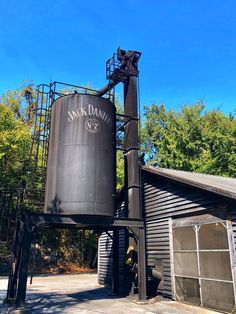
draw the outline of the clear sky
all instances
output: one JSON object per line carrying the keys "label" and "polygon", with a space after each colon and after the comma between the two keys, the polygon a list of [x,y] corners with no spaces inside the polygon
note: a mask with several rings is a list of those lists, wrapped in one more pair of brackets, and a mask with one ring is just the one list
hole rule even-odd
{"label": "clear sky", "polygon": [[21,82],[25,80],[32,81],[36,84],[54,81],[62,81],[74,84],[83,85],[89,82],[96,88],[101,88],[106,84],[105,77],[105,62],[119,46],[123,49],[137,50],[143,53],[140,61],[140,95],[141,105],[146,104],[165,102],[168,108],[173,108],[177,109],[180,104],[193,102],[198,99],[202,98],[206,101],[208,109],[219,108],[227,113],[233,111],[236,107],[236,0],[230,0],[100,0],[53,0],[0,0],[0,93],[10,89],[18,88]]}

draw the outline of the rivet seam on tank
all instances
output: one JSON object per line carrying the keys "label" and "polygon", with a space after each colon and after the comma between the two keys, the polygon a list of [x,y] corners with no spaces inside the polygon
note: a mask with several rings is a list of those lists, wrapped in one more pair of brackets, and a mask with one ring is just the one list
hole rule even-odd
{"label": "rivet seam on tank", "polygon": [[[99,108],[94,107],[94,105],[88,103],[87,107],[80,107],[70,111],[68,111],[68,122],[72,122],[75,120],[85,116],[93,116],[99,118],[105,122],[109,127],[112,127],[111,116],[103,110]],[[91,118],[85,121],[85,127],[87,131],[94,134],[99,132],[100,130],[100,124],[98,120],[94,118]]]}

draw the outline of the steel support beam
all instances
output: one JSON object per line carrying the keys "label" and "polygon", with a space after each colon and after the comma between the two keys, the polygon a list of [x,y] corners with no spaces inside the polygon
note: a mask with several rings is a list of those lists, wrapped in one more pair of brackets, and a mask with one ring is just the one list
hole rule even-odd
{"label": "steel support beam", "polygon": [[[127,208],[129,218],[141,220],[143,219],[141,196],[141,179],[140,174],[139,151],[139,142],[138,95],[138,90],[137,83],[138,77],[132,75],[127,78],[124,84],[124,115],[134,118],[125,119],[125,143],[124,147],[125,151],[125,180],[127,193],[126,197],[128,201]],[[144,226],[136,226],[133,231],[137,236],[137,243],[133,237],[129,237],[129,245],[133,246],[138,256],[138,296],[139,300],[146,300],[147,291],[146,290],[146,264],[145,241],[145,233]],[[133,294],[134,290],[133,288],[130,293]]]}
{"label": "steel support beam", "polygon": [[138,294],[139,300],[146,300],[147,294],[147,285],[146,266],[146,258],[145,239],[145,229],[143,228],[138,228],[138,234],[139,232],[138,239],[138,286],[139,284]]}
{"label": "steel support beam", "polygon": [[8,284],[7,295],[5,301],[6,303],[10,303],[15,300],[16,296],[18,282],[18,275],[19,271],[20,261],[22,246],[23,226],[23,224],[19,221],[17,221],[15,235],[15,241],[13,251],[13,259],[10,272]]}
{"label": "steel support beam", "polygon": [[32,226],[33,225],[22,222],[23,226],[22,248],[20,263],[19,270],[19,279],[16,296],[16,308],[20,308],[24,307],[25,303],[26,294],[27,280],[28,270],[28,266],[30,251],[32,236]]}
{"label": "steel support beam", "polygon": [[114,293],[118,293],[119,291],[119,231],[118,229],[114,229],[113,232],[113,248],[112,246],[113,252],[113,263],[112,268],[113,266],[112,273],[113,271],[112,282],[112,289]]}
{"label": "steel support beam", "polygon": [[33,215],[24,216],[23,220],[28,223],[32,224],[32,225],[41,227],[46,228],[62,228],[66,229],[73,228],[81,228],[94,229],[98,228],[106,230],[111,230],[117,227],[143,227],[144,223],[142,219],[134,218],[115,218],[108,222],[100,220],[97,220],[92,217],[85,217],[85,215],[71,215],[49,214],[31,214]]}

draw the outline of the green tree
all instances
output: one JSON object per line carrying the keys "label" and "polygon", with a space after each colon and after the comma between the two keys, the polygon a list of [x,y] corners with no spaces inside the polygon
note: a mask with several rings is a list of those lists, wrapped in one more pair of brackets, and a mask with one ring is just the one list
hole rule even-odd
{"label": "green tree", "polygon": [[236,121],[233,115],[227,116],[221,112],[216,110],[210,111],[205,111],[205,106],[200,100],[192,105],[185,105],[181,107],[180,111],[176,112],[172,110],[167,111],[163,104],[159,105],[154,104],[149,107],[146,106],[144,110],[144,125],[142,131],[142,148],[145,153],[148,163],[167,168],[228,176],[236,176]]}
{"label": "green tree", "polygon": [[18,184],[25,174],[23,172],[23,167],[25,162],[29,156],[29,152],[31,139],[31,134],[29,126],[24,123],[21,119],[16,119],[14,115],[15,114],[10,107],[4,104],[0,104],[0,187],[14,189],[18,187]]}
{"label": "green tree", "polygon": [[34,113],[35,113],[36,99],[36,95],[32,85],[27,85],[18,89],[12,90],[10,90],[3,94],[1,98],[0,99],[0,104],[2,104],[8,107],[14,115],[15,119],[23,122],[28,125],[32,125]]}
{"label": "green tree", "polygon": [[[116,185],[117,191],[120,191],[124,185],[124,151],[123,153],[124,145],[124,129],[123,125],[124,121],[117,119],[116,124],[116,146],[122,150],[116,150]],[[116,110],[117,114],[123,114],[123,107],[119,100],[117,100],[116,103]]]}

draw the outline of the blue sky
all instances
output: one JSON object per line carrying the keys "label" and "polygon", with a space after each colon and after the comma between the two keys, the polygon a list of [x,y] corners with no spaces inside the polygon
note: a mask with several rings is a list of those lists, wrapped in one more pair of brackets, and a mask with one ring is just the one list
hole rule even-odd
{"label": "blue sky", "polygon": [[[165,102],[167,107],[177,109],[180,104],[191,103],[200,98],[207,102],[207,109],[219,108],[226,113],[233,111],[236,107],[236,0],[129,0],[109,1],[59,0],[55,1],[45,0],[38,1],[32,0],[0,0],[0,94],[9,89],[18,88],[21,82],[25,80],[33,81],[37,84],[53,81],[61,81],[82,85],[89,82],[96,88],[101,88],[106,84],[105,77],[105,62],[116,50],[118,46],[124,49],[137,50],[142,52],[140,63],[140,105]],[[121,87],[117,90],[121,93]]]}

